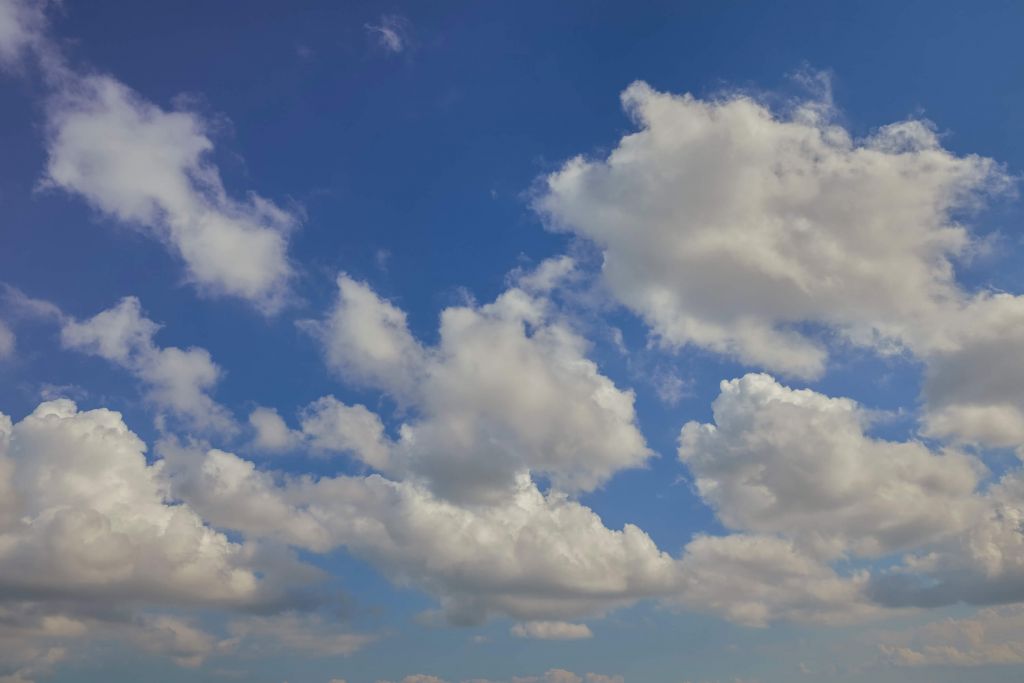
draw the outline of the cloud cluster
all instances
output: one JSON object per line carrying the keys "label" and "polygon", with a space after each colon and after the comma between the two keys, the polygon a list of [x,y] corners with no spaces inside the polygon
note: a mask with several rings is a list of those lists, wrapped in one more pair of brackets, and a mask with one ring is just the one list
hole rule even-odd
{"label": "cloud cluster", "polygon": [[[688,423],[681,431],[679,455],[694,474],[697,491],[727,526],[740,533],[720,538],[699,537],[688,545],[681,565],[688,583],[682,599],[691,606],[700,605],[739,621],[756,624],[778,617],[838,620],[878,613],[880,608],[932,607],[964,601],[977,604],[1014,603],[1024,599],[1024,473],[1013,469],[985,489],[986,470],[976,457],[954,450],[935,453],[917,441],[893,442],[867,436],[865,412],[852,401],[784,387],[767,375],[751,375],[724,383],[714,406],[715,424]],[[829,565],[850,558],[892,557],[896,552],[905,554],[887,570],[861,571],[840,578]]]}
{"label": "cloud cluster", "polygon": [[525,474],[518,479],[515,491],[502,503],[458,504],[437,497],[430,490],[409,481],[392,481],[375,474],[366,477],[278,478],[233,454],[215,450],[205,452],[164,446],[174,491],[217,527],[239,530],[249,536],[271,538],[321,553],[339,545],[368,560],[398,583],[420,587],[437,596],[449,620],[471,624],[500,613],[528,621],[558,620],[569,616],[597,613],[647,597],[670,594],[680,582],[676,562],[638,528],[628,524],[620,531],[608,529],[592,510],[555,492],[543,494]]}

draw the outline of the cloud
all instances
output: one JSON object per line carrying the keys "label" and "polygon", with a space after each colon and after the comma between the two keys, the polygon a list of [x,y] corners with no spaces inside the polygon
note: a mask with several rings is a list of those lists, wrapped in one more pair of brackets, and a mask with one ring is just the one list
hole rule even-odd
{"label": "cloud", "polygon": [[891,662],[899,666],[948,666],[967,667],[1024,663],[1024,609],[1020,606],[983,609],[970,617],[961,619],[949,618],[929,623],[909,633],[886,634],[886,643],[879,646]]}
{"label": "cloud", "polygon": [[2,321],[0,321],[0,361],[13,355],[16,344],[16,338],[12,330]]}
{"label": "cloud", "polygon": [[148,398],[158,407],[186,420],[192,428],[231,434],[236,428],[230,413],[211,398],[208,393],[223,374],[205,349],[194,347],[185,350],[175,347],[158,347],[152,339],[161,327],[142,315],[140,301],[134,297],[126,297],[116,305],[83,322],[66,319],[61,330],[61,340],[64,347],[101,357],[125,368],[146,385]]}
{"label": "cloud", "polygon": [[450,620],[461,623],[477,622],[492,615],[503,614],[530,621],[597,613],[641,599],[671,593],[679,583],[675,561],[657,548],[645,533],[631,524],[618,531],[608,529],[591,510],[557,493],[542,494],[526,475],[519,478],[515,492],[504,502],[485,505],[461,505],[441,499],[415,483],[387,480],[378,475],[358,477],[291,478],[258,471],[254,464],[227,452],[174,448],[163,446],[175,495],[187,500],[217,527],[238,530],[252,538],[271,538],[322,553],[339,545],[370,562],[397,583],[415,585],[437,596]]}
{"label": "cloud", "polygon": [[1024,340],[1024,298],[1007,294],[982,295],[976,297],[950,318],[941,339],[927,351],[923,396],[925,400],[924,431],[932,436],[991,446],[1018,446],[1024,444],[1024,394],[1018,390],[1024,379],[1024,359],[1019,352]]}
{"label": "cloud", "polygon": [[79,195],[102,212],[159,238],[185,262],[190,280],[206,293],[244,298],[270,314],[284,305],[293,271],[286,254],[287,235],[298,223],[296,216],[254,193],[242,201],[230,198],[210,157],[214,146],[207,133],[208,126],[196,113],[163,110],[109,76],[82,77],[52,97],[47,107],[47,183]]}
{"label": "cloud", "polygon": [[386,437],[383,424],[378,416],[362,405],[347,405],[328,395],[314,401],[301,410],[301,428],[293,431],[275,409],[258,407],[249,415],[249,422],[255,431],[254,448],[269,452],[287,452],[303,448],[316,455],[343,453],[351,454],[367,466],[383,471],[389,468],[390,451],[395,445]]}
{"label": "cloud", "polygon": [[[619,675],[608,675],[589,673],[582,676],[563,669],[550,669],[540,676],[513,676],[509,683],[585,683],[625,683],[625,679]],[[432,675],[420,674],[413,674],[402,679],[400,683],[448,683],[443,679]],[[462,683],[500,683],[491,679],[473,678],[474,679],[463,680]],[[376,683],[390,683],[387,681],[379,681]]]}
{"label": "cloud", "polygon": [[0,595],[17,595],[24,599],[50,599],[183,604],[238,605],[255,604],[265,599],[264,585],[251,565],[250,551],[208,527],[189,505],[168,503],[158,464],[146,464],[144,443],[126,427],[118,413],[103,409],[80,412],[72,401],[59,400],[42,403],[34,412],[16,424],[0,414],[0,529],[5,540],[0,551]]}
{"label": "cloud", "polygon": [[329,621],[316,614],[287,613],[273,616],[255,616],[233,621],[229,627],[233,638],[229,643],[245,641],[249,647],[265,652],[268,648],[281,649],[324,657],[349,656],[378,639],[375,635],[354,632],[339,623]]}
{"label": "cloud", "polygon": [[1006,474],[979,497],[983,510],[964,531],[940,542],[924,547],[904,556],[902,563],[874,576],[868,589],[872,599],[881,604],[897,607],[933,607],[963,602],[982,605],[1005,604],[1024,601],[1024,482],[1024,470],[1018,468]]}
{"label": "cloud", "polygon": [[46,19],[44,14],[45,2],[23,2],[19,0],[0,0],[0,66],[10,67],[16,65],[26,52],[36,45],[40,41],[46,26]]}
{"label": "cloud", "polygon": [[214,145],[208,133],[212,126],[195,112],[166,110],[152,103],[110,75],[82,73],[70,66],[46,32],[45,4],[5,0],[0,3],[0,62],[13,63],[29,52],[37,56],[48,94],[46,105],[46,144],[48,156],[45,184],[79,195],[98,210],[159,239],[185,263],[189,279],[205,294],[243,298],[267,313],[277,312],[287,301],[293,270],[287,256],[287,236],[300,223],[297,215],[252,192],[244,199],[231,198],[212,159]]}
{"label": "cloud", "polygon": [[403,53],[409,46],[410,23],[407,19],[399,15],[382,15],[377,24],[366,24],[365,28],[370,35],[375,38],[378,45],[386,51],[395,54]]}
{"label": "cloud", "polygon": [[[680,599],[686,605],[726,614],[730,619],[757,624],[776,618],[839,620],[878,614],[878,608],[932,607],[957,603],[1002,604],[1024,601],[1024,470],[1017,467],[986,488],[985,471],[978,459],[952,449],[937,454],[916,441],[896,442],[871,438],[865,434],[866,416],[855,402],[782,386],[768,375],[751,375],[723,383],[721,394],[713,403],[715,424],[688,423],[681,432],[680,455],[694,474],[697,490],[727,527],[743,532],[722,538],[698,537],[687,546],[680,569],[688,582]],[[888,568],[841,577],[829,564],[857,557],[890,558],[903,552]]]}
{"label": "cloud", "polygon": [[959,157],[944,149],[928,122],[910,120],[888,125],[859,141],[834,122],[829,101],[806,102],[781,115],[747,95],[730,95],[707,100],[658,92],[638,81],[622,92],[623,105],[638,125],[605,159],[574,158],[546,178],[534,205],[552,230],[571,232],[592,241],[604,252],[603,279],[613,296],[648,322],[657,340],[667,348],[693,344],[789,375],[812,378],[824,372],[826,347],[801,330],[804,324],[828,326],[855,343],[888,349],[894,343],[920,346],[943,327],[941,317],[964,297],[955,283],[953,260],[968,248],[972,238],[954,215],[1011,186],[1008,178],[992,160],[972,155]]}
{"label": "cloud", "polygon": [[869,577],[865,570],[848,577],[841,576],[825,563],[803,552],[790,541],[773,536],[733,534],[722,537],[699,535],[687,545],[680,565],[685,584],[673,601],[689,609],[719,615],[736,623],[759,627],[778,620],[803,621],[832,624],[855,622],[881,614],[881,608],[872,605],[864,593]]}
{"label": "cloud", "polygon": [[973,494],[985,469],[976,458],[951,450],[937,455],[919,442],[897,442],[871,438],[865,432],[869,417],[850,399],[832,398],[810,390],[792,390],[765,374],[749,374],[740,379],[723,382],[713,406],[715,424],[686,423],[681,432],[679,454],[694,475],[697,490],[729,528],[760,533],[780,533],[799,541],[802,546],[831,557],[851,552],[859,555],[876,556],[914,547],[965,529],[981,509]]}
{"label": "cloud", "polygon": [[521,638],[549,640],[568,640],[587,639],[594,636],[587,624],[581,624],[557,621],[530,621],[516,624],[511,628],[511,633],[515,636]]}
{"label": "cloud", "polygon": [[[635,422],[634,393],[619,389],[586,357],[587,345],[560,317],[551,302],[541,294],[511,287],[490,304],[449,307],[442,312],[438,345],[427,348],[411,336],[403,311],[374,293],[366,284],[341,274],[338,279],[339,294],[334,309],[324,321],[305,325],[323,344],[327,364],[341,376],[383,390],[416,416],[403,424],[391,449],[390,472],[423,480],[441,497],[478,501],[500,497],[513,490],[520,475],[527,472],[548,478],[554,487],[566,492],[589,491],[607,481],[618,470],[640,466],[651,455]],[[375,422],[365,438],[376,441]]]}

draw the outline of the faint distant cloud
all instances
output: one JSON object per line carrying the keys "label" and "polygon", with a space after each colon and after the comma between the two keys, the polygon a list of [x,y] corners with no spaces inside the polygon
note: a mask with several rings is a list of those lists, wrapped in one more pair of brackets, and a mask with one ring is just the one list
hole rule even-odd
{"label": "faint distant cloud", "polygon": [[407,19],[399,15],[382,15],[378,24],[366,24],[365,28],[381,47],[387,51],[396,54],[403,53],[409,46],[410,23]]}

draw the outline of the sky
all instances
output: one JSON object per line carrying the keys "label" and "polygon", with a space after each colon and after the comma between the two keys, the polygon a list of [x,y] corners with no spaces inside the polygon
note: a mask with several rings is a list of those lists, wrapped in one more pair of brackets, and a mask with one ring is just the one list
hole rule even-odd
{"label": "sky", "polygon": [[251,681],[262,683],[716,683],[1021,681],[1024,668],[1024,291],[1020,180],[1024,165],[1024,10],[1018,2],[561,2],[164,2],[0,0],[0,683]]}

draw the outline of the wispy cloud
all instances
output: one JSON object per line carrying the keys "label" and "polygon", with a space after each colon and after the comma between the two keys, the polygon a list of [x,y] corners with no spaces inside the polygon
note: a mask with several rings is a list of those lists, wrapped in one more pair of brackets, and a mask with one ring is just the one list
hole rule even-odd
{"label": "wispy cloud", "polygon": [[382,16],[377,24],[366,23],[365,27],[368,32],[377,42],[380,47],[391,53],[398,54],[407,50],[409,46],[410,22],[404,17],[392,14]]}

